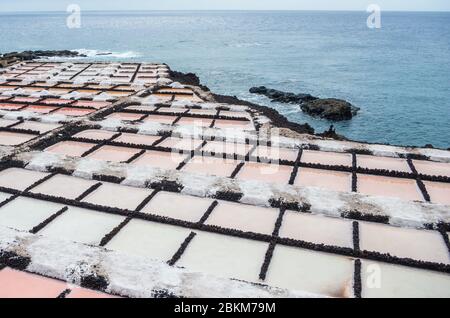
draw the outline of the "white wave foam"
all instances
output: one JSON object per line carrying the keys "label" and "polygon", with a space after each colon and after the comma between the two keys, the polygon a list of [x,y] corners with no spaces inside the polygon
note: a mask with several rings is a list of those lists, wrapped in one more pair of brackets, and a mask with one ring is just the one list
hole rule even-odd
{"label": "white wave foam", "polygon": [[87,49],[78,49],[74,50],[76,51],[80,54],[86,55],[88,57],[102,57],[125,58],[136,58],[140,56],[141,55],[137,52],[131,51],[120,52],[106,51]]}
{"label": "white wave foam", "polygon": [[103,58],[108,59],[115,58],[124,59],[137,58],[141,56],[141,54],[137,52],[131,51],[120,52],[104,51],[99,50],[81,49],[75,49],[75,51],[82,55],[85,55],[85,57],[63,57],[65,58],[59,57],[55,57],[41,58],[48,60],[58,60],[62,59],[67,60],[76,60],[86,58],[97,58],[95,59]]}

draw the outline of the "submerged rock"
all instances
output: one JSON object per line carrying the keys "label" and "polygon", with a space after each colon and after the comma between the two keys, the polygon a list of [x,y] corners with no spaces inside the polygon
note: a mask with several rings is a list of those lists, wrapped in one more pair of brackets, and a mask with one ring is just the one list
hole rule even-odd
{"label": "submerged rock", "polygon": [[313,96],[309,94],[297,94],[290,92],[285,92],[273,89],[269,89],[264,86],[254,87],[250,88],[250,93],[259,94],[264,95],[269,98],[274,102],[289,103],[293,103],[295,104],[318,99],[318,98]]}
{"label": "submerged rock", "polygon": [[353,118],[357,113],[360,109],[354,106],[348,102],[340,99],[328,98],[330,99],[318,99],[311,101],[306,102],[301,105],[301,110],[310,115],[326,119],[335,121],[348,120]]}

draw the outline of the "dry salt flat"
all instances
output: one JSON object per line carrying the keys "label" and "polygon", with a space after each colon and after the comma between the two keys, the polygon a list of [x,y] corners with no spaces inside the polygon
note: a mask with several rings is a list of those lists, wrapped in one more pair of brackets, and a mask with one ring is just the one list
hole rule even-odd
{"label": "dry salt flat", "polygon": [[32,61],[19,63],[0,71],[0,285],[9,287],[0,290],[0,297],[358,297],[450,297],[450,152],[445,150],[414,148],[333,140],[302,133],[266,109],[238,102],[224,103],[202,87],[173,81],[173,74],[167,65],[151,63],[84,63]]}

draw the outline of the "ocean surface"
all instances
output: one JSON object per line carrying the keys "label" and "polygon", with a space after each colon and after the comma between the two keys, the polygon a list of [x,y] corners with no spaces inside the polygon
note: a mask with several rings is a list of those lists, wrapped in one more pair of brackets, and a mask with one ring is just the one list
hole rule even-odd
{"label": "ocean surface", "polygon": [[[381,29],[369,29],[366,24],[368,13],[364,12],[104,12],[85,12],[81,11],[81,29],[71,29],[66,26],[67,13],[0,13],[0,52],[46,49],[66,49],[81,50],[92,58],[110,60],[166,62],[175,70],[197,73],[204,84],[217,93],[234,95],[247,100],[273,107],[293,121],[310,123],[320,133],[332,124],[326,120],[314,119],[301,112],[298,106],[273,103],[263,97],[248,93],[249,87],[262,85],[282,90],[345,99],[362,109],[353,120],[334,124],[338,132],[352,139],[363,141],[422,146],[428,144],[443,148],[450,148],[450,13],[410,13],[382,12]],[[98,52],[111,52],[109,56],[95,57]]]}

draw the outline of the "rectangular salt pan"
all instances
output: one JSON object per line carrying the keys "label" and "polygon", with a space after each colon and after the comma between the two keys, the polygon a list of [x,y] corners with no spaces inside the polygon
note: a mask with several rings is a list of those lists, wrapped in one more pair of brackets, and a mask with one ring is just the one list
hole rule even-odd
{"label": "rectangular salt pan", "polygon": [[321,216],[289,211],[285,212],[279,234],[280,237],[294,239],[319,244],[324,244],[330,246],[336,246],[349,248],[353,248],[353,226],[351,221],[335,218]]}
{"label": "rectangular salt pan", "polygon": [[108,249],[119,251],[128,254],[148,257],[162,261],[169,261],[177,251],[185,240],[190,235],[190,230],[182,227],[166,225],[142,220],[134,219],[127,224],[105,247]]}
{"label": "rectangular salt pan", "polygon": [[196,236],[190,243],[178,262],[174,265],[184,267],[191,271],[209,273],[220,277],[240,279],[251,282],[257,282],[262,264],[268,247],[268,243],[243,239],[229,236],[202,232],[198,232]]}
{"label": "rectangular salt pan", "polygon": [[239,230],[245,232],[249,232],[272,235],[279,212],[277,209],[265,208],[235,203],[220,201],[207,220],[206,224],[218,226],[224,228]]}
{"label": "rectangular salt pan", "polygon": [[396,178],[380,176],[357,174],[357,188],[359,193],[367,195],[381,196],[398,198],[403,200],[416,201],[423,201],[423,197],[414,179]]}
{"label": "rectangular salt pan", "polygon": [[236,168],[239,163],[238,161],[222,159],[223,158],[207,157],[199,157],[197,156],[192,159],[183,167],[182,171],[193,173],[211,175],[223,177],[230,177],[233,172]]}
{"label": "rectangular salt pan", "polygon": [[41,235],[51,237],[56,239],[60,239],[93,245],[98,245],[104,236],[110,232],[122,222],[126,218],[121,216],[94,211],[80,208],[70,207],[66,212],[57,218],[38,233]]}
{"label": "rectangular salt pan", "polygon": [[19,197],[0,208],[0,225],[16,229],[22,231],[29,231],[44,221],[63,208],[63,205],[53,203],[24,197]]}
{"label": "rectangular salt pan", "polygon": [[16,168],[12,168],[0,171],[0,186],[17,190],[22,191],[29,187],[38,181],[49,175],[48,173],[32,171],[24,169]]}
{"label": "rectangular salt pan", "polygon": [[236,154],[242,156],[246,156],[250,150],[251,146],[246,144],[240,143],[225,142],[213,141],[208,141],[206,145],[202,148],[203,151],[208,152],[212,152],[218,154],[228,154],[232,155]]}
{"label": "rectangular salt pan", "polygon": [[421,261],[450,264],[450,255],[445,243],[439,232],[435,231],[421,230],[402,228],[379,224],[364,222],[360,222],[359,230],[360,234],[360,248],[363,250],[372,251],[384,254],[389,253],[390,255],[402,258],[408,258]]}
{"label": "rectangular salt pan", "polygon": [[195,150],[197,148],[201,145],[203,141],[202,140],[187,138],[181,138],[169,137],[162,142],[158,144],[158,146],[187,151]]}
{"label": "rectangular salt pan", "polygon": [[442,273],[390,264],[363,260],[361,269],[362,287],[362,298],[450,298],[450,275]]}
{"label": "rectangular salt pan", "polygon": [[177,168],[180,164],[186,157],[177,153],[171,152],[148,151],[131,163],[134,165],[141,166],[149,166],[164,169],[169,169],[173,170]]}
{"label": "rectangular salt pan", "polygon": [[292,247],[276,245],[268,270],[265,283],[271,286],[296,290],[300,290],[325,296],[345,298],[353,296],[353,277],[354,267],[352,259],[342,256],[301,249]]}
{"label": "rectangular salt pan", "polygon": [[62,175],[56,175],[37,186],[32,189],[31,192],[36,193],[57,197],[61,197],[69,199],[75,199],[77,198],[92,186],[96,184],[96,182],[91,180],[87,180],[70,176]]}
{"label": "rectangular salt pan", "polygon": [[78,142],[72,141],[63,141],[56,144],[45,149],[45,151],[46,151],[63,155],[78,157],[80,157],[89,150],[95,146],[95,144],[91,143]]}
{"label": "rectangular salt pan", "polygon": [[362,168],[373,169],[379,169],[391,171],[397,171],[411,173],[411,170],[406,160],[405,159],[385,157],[380,157],[364,155],[357,155],[357,166]]}
{"label": "rectangular salt pan", "polygon": [[450,184],[448,183],[447,183],[424,181],[427,191],[430,196],[431,202],[434,203],[439,204],[450,205]]}
{"label": "rectangular salt pan", "polygon": [[267,158],[271,161],[277,161],[281,160],[296,161],[298,154],[298,150],[282,148],[274,147],[258,146],[252,153],[251,155],[263,158]]}
{"label": "rectangular salt pan", "polygon": [[24,133],[19,133],[3,131],[0,131],[0,145],[13,146],[20,145],[33,139],[37,137],[38,136]]}
{"label": "rectangular salt pan", "polygon": [[343,166],[352,167],[352,155],[350,154],[339,153],[329,152],[318,151],[304,150],[302,155],[301,162],[306,163],[318,164],[334,166]]}
{"label": "rectangular salt pan", "polygon": [[206,212],[214,200],[167,192],[159,192],[142,210],[141,212],[151,214],[187,221],[192,222],[198,222]]}
{"label": "rectangular salt pan", "polygon": [[107,140],[113,137],[116,133],[114,132],[103,130],[85,130],[83,131],[78,133],[73,136],[74,137],[81,138],[85,138],[95,140]]}
{"label": "rectangular salt pan", "polygon": [[83,202],[104,206],[122,209],[135,210],[152,192],[152,190],[130,187],[116,184],[108,183],[103,183],[98,189],[93,192],[83,199]]}
{"label": "rectangular salt pan", "polygon": [[122,133],[122,135],[115,139],[114,140],[114,141],[119,142],[132,144],[141,145],[145,145],[149,146],[153,145],[156,141],[160,140],[162,138],[159,136],[153,136],[136,134],[128,133]]}
{"label": "rectangular salt pan", "polygon": [[236,178],[240,180],[246,180],[259,181],[273,183],[284,184],[288,184],[292,171],[292,167],[280,165],[272,164],[254,163],[246,162],[238,174]]}
{"label": "rectangular salt pan", "polygon": [[435,176],[443,176],[450,177],[450,163],[443,163],[428,161],[424,161],[414,160],[413,163],[415,167],[419,174]]}
{"label": "rectangular salt pan", "polygon": [[352,189],[351,185],[352,179],[351,173],[337,171],[316,169],[306,168],[301,167],[298,171],[294,184],[294,185],[304,187],[315,187],[322,188],[334,191],[345,192],[350,192]]}
{"label": "rectangular salt pan", "polygon": [[127,148],[128,147],[106,146],[102,146],[102,147],[88,155],[89,158],[103,161],[120,162],[125,162],[130,159],[141,151],[139,149]]}

